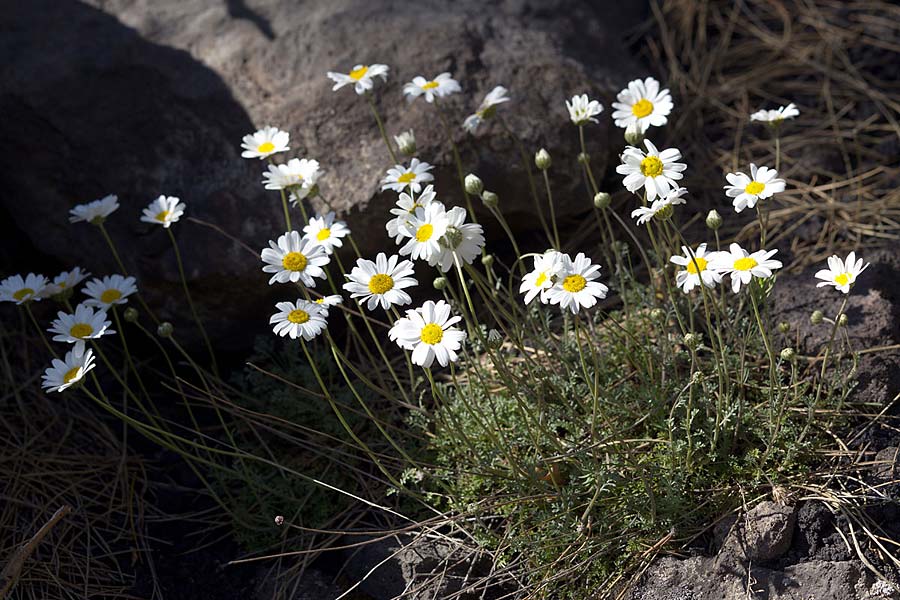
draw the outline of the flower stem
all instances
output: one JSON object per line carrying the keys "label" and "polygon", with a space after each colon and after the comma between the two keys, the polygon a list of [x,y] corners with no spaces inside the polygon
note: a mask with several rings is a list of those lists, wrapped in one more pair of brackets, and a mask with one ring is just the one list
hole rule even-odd
{"label": "flower stem", "polygon": [[364,95],[368,102],[382,138],[387,148],[391,158],[394,164],[398,164],[398,160],[392,145],[390,142],[375,104],[369,92]]}

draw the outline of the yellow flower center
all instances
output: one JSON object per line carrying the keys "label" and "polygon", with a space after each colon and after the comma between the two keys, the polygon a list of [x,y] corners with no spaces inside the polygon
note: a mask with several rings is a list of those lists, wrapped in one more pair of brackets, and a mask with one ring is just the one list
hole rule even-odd
{"label": "yellow flower center", "polygon": [[422,89],[427,90],[433,89],[438,87],[439,83],[433,80],[426,83],[422,86]]}
{"label": "yellow flower center", "polygon": [[68,384],[77,379],[79,374],[81,367],[79,366],[74,367],[64,374],[63,379],[64,383]]}
{"label": "yellow flower center", "polygon": [[586,280],[581,274],[573,274],[566,277],[563,281],[562,285],[565,290],[571,293],[576,293],[582,291],[586,286]]}
{"label": "yellow flower center", "polygon": [[848,284],[851,278],[851,274],[846,272],[839,274],[835,276],[834,281],[842,286]]}
{"label": "yellow flower center", "polygon": [[425,242],[429,240],[432,236],[433,232],[433,225],[428,223],[427,223],[418,228],[416,232],[415,237],[418,242]]}
{"label": "yellow flower center", "polygon": [[751,181],[745,188],[745,192],[752,195],[757,195],[762,192],[765,188],[765,184],[757,181]]}
{"label": "yellow flower center", "polygon": [[424,326],[421,332],[420,337],[421,341],[427,344],[432,345],[439,343],[442,339],[443,335],[443,329],[438,325],[434,323],[429,323]]}
{"label": "yellow flower center", "polygon": [[535,285],[536,287],[540,287],[546,282],[548,278],[547,277],[546,272],[541,272],[535,281]]}
{"label": "yellow flower center", "polygon": [[304,271],[307,265],[307,259],[301,252],[288,252],[283,258],[282,263],[284,268],[291,271]]}
{"label": "yellow flower center", "polygon": [[750,257],[744,257],[734,261],[734,265],[733,266],[735,270],[744,271],[748,271],[759,264],[754,258]]}
{"label": "yellow flower center", "polygon": [[647,156],[640,162],[640,172],[646,177],[656,177],[662,175],[663,171],[663,162],[656,156]]}
{"label": "yellow flower center", "polygon": [[410,171],[402,174],[398,177],[397,181],[403,184],[407,184],[411,182],[416,179],[416,174]]}
{"label": "yellow flower center", "polygon": [[369,279],[368,288],[372,294],[383,294],[393,288],[394,284],[392,277],[386,274],[376,274]]}
{"label": "yellow flower center", "polygon": [[122,297],[122,293],[116,289],[112,288],[106,290],[101,294],[100,299],[102,303],[108,304],[112,303]]}
{"label": "yellow flower center", "polygon": [[275,145],[270,141],[266,141],[259,145],[256,152],[263,153],[270,153],[275,149]]}
{"label": "yellow flower center", "polygon": [[310,318],[309,314],[305,311],[300,309],[294,309],[288,314],[287,319],[290,323],[301,324],[306,323]]}
{"label": "yellow flower center", "polygon": [[30,297],[34,294],[34,290],[26,287],[18,290],[12,294],[16,301],[21,301]]}
{"label": "yellow flower center", "polygon": [[169,210],[163,210],[155,215],[156,220],[164,223],[169,214]]}
{"label": "yellow flower center", "polygon": [[84,323],[77,323],[71,327],[70,331],[70,335],[75,338],[82,339],[92,334],[95,331],[91,325]]}
{"label": "yellow flower center", "polygon": [[331,234],[331,232],[330,228],[322,228],[318,233],[316,237],[320,242],[329,238]]}
{"label": "yellow flower center", "polygon": [[632,107],[632,111],[635,116],[639,118],[645,117],[652,113],[653,109],[653,103],[646,99],[642,99],[635,103]]}
{"label": "yellow flower center", "polygon": [[697,274],[705,270],[707,266],[708,262],[705,258],[695,256],[692,260],[690,260],[686,266],[687,272],[691,274]]}
{"label": "yellow flower center", "polygon": [[349,73],[349,77],[355,81],[361,80],[366,74],[369,68],[366,64],[353,70]]}

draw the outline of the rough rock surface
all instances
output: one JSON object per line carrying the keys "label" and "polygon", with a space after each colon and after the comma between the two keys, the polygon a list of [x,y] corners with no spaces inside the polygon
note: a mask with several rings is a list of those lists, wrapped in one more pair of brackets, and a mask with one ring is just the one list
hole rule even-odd
{"label": "rough rock surface", "polygon": [[[422,159],[434,164],[438,190],[450,205],[461,202],[455,169],[434,108],[421,99],[409,106],[401,97],[402,84],[416,75],[451,71],[465,90],[444,105],[467,168],[480,174],[489,188],[499,192],[510,222],[519,230],[535,228],[534,208],[515,148],[495,121],[477,131],[478,145],[458,126],[495,84],[508,86],[514,100],[501,109],[530,152],[543,144],[554,154],[557,213],[564,219],[585,211],[586,202],[575,162],[576,130],[568,123],[563,101],[574,93],[589,92],[607,105],[627,80],[645,71],[637,67],[621,42],[622,34],[642,20],[645,7],[608,1],[583,3],[572,0],[506,0],[486,11],[481,0],[416,2],[349,0],[297,4],[294,0],[30,0],[0,0],[0,77],[0,114],[2,209],[39,249],[67,267],[80,263],[100,273],[115,269],[99,236],[90,225],[69,226],[65,215],[72,205],[116,192],[124,206],[108,223],[128,265],[157,303],[179,312],[183,306],[170,244],[162,232],[138,221],[141,208],[160,193],[179,196],[188,203],[188,215],[211,222],[249,245],[245,248],[196,223],[180,223],[174,228],[186,258],[189,278],[215,333],[244,321],[264,324],[266,315],[247,310],[269,294],[255,252],[284,229],[279,197],[260,186],[263,163],[239,158],[241,135],[272,123],[292,133],[291,155],[317,158],[327,172],[321,191],[356,231],[365,252],[384,247],[383,216],[395,195],[378,193],[378,182],[390,161],[365,102],[348,87],[333,94],[326,71],[351,69],[356,62],[383,62],[392,66],[389,81],[376,89],[376,98],[390,134],[413,128]],[[622,141],[607,119],[590,129],[590,147],[599,170]]]}

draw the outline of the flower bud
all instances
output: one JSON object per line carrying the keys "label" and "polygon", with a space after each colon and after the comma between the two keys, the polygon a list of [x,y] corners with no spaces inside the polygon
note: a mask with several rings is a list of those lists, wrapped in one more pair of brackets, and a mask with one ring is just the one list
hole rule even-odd
{"label": "flower bud", "polygon": [[474,174],[470,173],[465,176],[464,182],[464,186],[466,193],[475,196],[480,196],[484,189],[482,180]]}
{"label": "flower bud", "polygon": [[820,310],[816,310],[812,312],[810,318],[810,322],[814,325],[821,324],[824,318],[824,314]]}
{"label": "flower bud", "polygon": [[627,143],[632,146],[639,146],[645,139],[640,127],[636,123],[632,123],[625,130],[624,138]]}
{"label": "flower bud", "polygon": [[838,317],[837,322],[838,326],[844,327],[848,325],[849,321],[849,316],[845,313],[843,313]]}
{"label": "flower bud", "polygon": [[535,164],[538,169],[542,170],[546,170],[550,167],[552,162],[551,157],[547,150],[542,147],[535,155]]}
{"label": "flower bud", "polygon": [[447,284],[447,279],[443,277],[438,277],[433,280],[433,287],[437,290],[442,290],[446,288]]}
{"label": "flower bud", "polygon": [[589,163],[590,161],[590,155],[584,152],[580,152],[577,157],[578,163],[581,164],[585,165]]}
{"label": "flower bud", "polygon": [[593,200],[594,206],[599,209],[604,209],[608,207],[611,203],[611,194],[604,192],[598,192],[594,195]]}
{"label": "flower bud", "polygon": [[695,333],[688,333],[684,335],[683,341],[685,345],[691,350],[695,350],[699,347],[702,342],[702,335]]}
{"label": "flower bud", "polygon": [[493,349],[497,349],[501,347],[503,343],[504,339],[502,334],[497,330],[492,328],[488,333],[487,338],[487,344],[489,348]]}
{"label": "flower bud", "polygon": [[498,205],[499,199],[498,195],[493,192],[485,190],[481,195],[482,201],[484,205],[490,208],[494,208]]}
{"label": "flower bud", "polygon": [[791,347],[786,347],[781,350],[780,355],[781,359],[787,362],[792,362],[796,358],[796,354],[795,350]]}
{"label": "flower bud", "polygon": [[277,526],[279,526],[283,525],[284,521],[284,517],[281,515],[279,515],[275,517],[274,521]]}
{"label": "flower bud", "polygon": [[489,268],[493,265],[494,261],[494,259],[493,255],[489,254],[485,254],[481,259],[481,263],[487,268]]}
{"label": "flower bud", "polygon": [[412,130],[408,130],[394,137],[400,152],[408,156],[411,156],[416,153],[417,148],[414,134]]}
{"label": "flower bud", "polygon": [[138,310],[132,307],[127,307],[124,312],[123,315],[124,321],[132,323],[137,322],[139,315]]}
{"label": "flower bud", "polygon": [[655,308],[650,311],[650,316],[652,320],[657,321],[661,321],[665,319],[666,314],[664,310],[660,308]]}
{"label": "flower bud", "polygon": [[691,383],[695,385],[699,384],[703,381],[705,376],[702,371],[697,370],[692,374],[691,379]]}
{"label": "flower bud", "polygon": [[718,230],[721,226],[723,224],[723,220],[721,216],[715,209],[710,210],[706,218],[706,226],[710,229],[714,231]]}
{"label": "flower bud", "polygon": [[169,322],[163,322],[159,324],[157,329],[157,333],[160,337],[164,338],[168,338],[172,336],[174,329],[173,325]]}
{"label": "flower bud", "polygon": [[783,334],[785,334],[789,332],[791,327],[789,322],[783,321],[778,323],[777,327],[779,332]]}

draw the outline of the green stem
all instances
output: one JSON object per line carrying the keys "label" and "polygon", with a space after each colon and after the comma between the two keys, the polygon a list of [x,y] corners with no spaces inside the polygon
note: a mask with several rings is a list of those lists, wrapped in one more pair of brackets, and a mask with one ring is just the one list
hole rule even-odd
{"label": "green stem", "polygon": [[367,92],[365,96],[368,102],[382,138],[387,149],[394,164],[398,164],[399,162],[392,145],[390,142],[375,104],[371,94]]}

